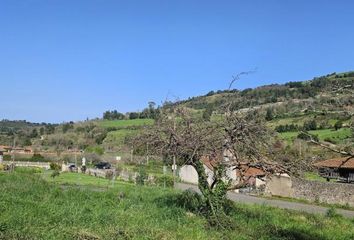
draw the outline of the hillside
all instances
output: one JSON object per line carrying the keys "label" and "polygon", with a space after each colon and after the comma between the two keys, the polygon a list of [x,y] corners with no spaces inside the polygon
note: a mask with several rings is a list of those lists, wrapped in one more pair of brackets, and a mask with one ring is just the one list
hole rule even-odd
{"label": "hillside", "polygon": [[283,84],[275,84],[257,87],[253,89],[249,88],[241,91],[236,89],[220,91],[212,91],[203,96],[194,97],[175,103],[184,105],[195,110],[210,108],[218,112],[222,112],[223,107],[230,105],[235,110],[251,108],[270,107],[278,108],[287,104],[287,109],[279,109],[279,116],[292,114],[293,112],[304,111],[312,107],[319,111],[325,110],[328,111],[345,111],[353,110],[353,102],[352,97],[354,93],[354,72],[347,72],[338,74],[334,73],[324,76],[316,77],[312,80],[297,82],[290,82]]}
{"label": "hillside", "polygon": [[[264,115],[267,125],[279,133],[279,138],[292,147],[299,138],[299,131],[306,130],[321,140],[345,146],[353,143],[352,131],[348,128],[352,121],[354,110],[354,72],[347,72],[338,74],[334,73],[301,82],[290,82],[283,84],[274,84],[240,91],[236,89],[216,92],[212,91],[203,96],[194,97],[174,103],[167,104],[162,108],[168,108],[172,106],[183,106],[193,110],[197,116],[203,117],[207,111],[212,121],[222,118],[225,107],[230,107],[235,110],[244,111],[256,110]],[[101,154],[105,152],[130,152],[131,147],[127,143],[127,139],[139,133],[140,129],[147,125],[152,124],[154,120],[145,117],[156,115],[159,109],[150,104],[142,113],[126,114],[116,114],[124,120],[102,120],[98,119],[73,123],[69,122],[55,125],[43,123],[31,123],[24,121],[14,121],[4,120],[0,122],[0,145],[12,145],[15,136],[17,146],[30,146],[37,151],[45,151],[60,152],[72,149],[78,149]],[[308,157],[313,156],[319,150],[309,148]],[[105,113],[118,113],[115,111]]]}

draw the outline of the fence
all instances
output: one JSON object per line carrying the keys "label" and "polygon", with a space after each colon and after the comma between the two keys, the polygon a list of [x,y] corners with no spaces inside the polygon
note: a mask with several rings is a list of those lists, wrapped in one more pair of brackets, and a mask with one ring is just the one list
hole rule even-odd
{"label": "fence", "polygon": [[22,161],[13,161],[15,162],[9,161],[3,161],[4,164],[10,164],[14,163],[16,165],[14,166],[23,167],[34,167],[43,168],[47,170],[50,169],[50,163],[48,162],[38,162]]}

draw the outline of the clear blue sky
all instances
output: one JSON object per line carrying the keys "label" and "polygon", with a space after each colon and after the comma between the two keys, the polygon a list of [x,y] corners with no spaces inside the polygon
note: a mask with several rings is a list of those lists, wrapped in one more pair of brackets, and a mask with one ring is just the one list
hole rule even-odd
{"label": "clear blue sky", "polygon": [[0,0],[0,118],[56,122],[98,117],[107,109],[116,109],[122,112],[139,110],[146,106],[148,101],[160,103],[165,99],[183,98],[204,94],[211,90],[225,89],[233,74],[258,67],[258,72],[242,79],[235,87],[240,89],[267,84],[309,79],[326,73],[354,70],[354,1],[308,0],[209,1],[135,0],[118,1],[79,0]]}

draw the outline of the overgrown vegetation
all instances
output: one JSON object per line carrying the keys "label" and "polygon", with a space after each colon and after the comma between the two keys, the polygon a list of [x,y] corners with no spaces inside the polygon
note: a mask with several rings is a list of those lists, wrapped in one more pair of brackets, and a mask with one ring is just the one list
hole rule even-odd
{"label": "overgrown vegetation", "polygon": [[[354,222],[331,214],[327,217],[316,216],[297,212],[293,212],[262,206],[240,205],[230,205],[230,215],[234,230],[219,230],[210,226],[200,214],[201,210],[197,194],[192,193],[177,193],[172,190],[154,187],[141,187],[119,182],[109,189],[100,187],[105,185],[96,185],[97,181],[104,181],[108,184],[108,180],[86,176],[79,179],[77,174],[64,174],[56,178],[53,183],[43,180],[40,176],[31,171],[26,172],[0,173],[0,239],[14,240],[23,239],[164,239],[328,239],[352,239],[354,235]],[[63,184],[73,180],[66,181],[66,177],[74,177],[73,182],[80,185],[58,185],[58,178]]]}

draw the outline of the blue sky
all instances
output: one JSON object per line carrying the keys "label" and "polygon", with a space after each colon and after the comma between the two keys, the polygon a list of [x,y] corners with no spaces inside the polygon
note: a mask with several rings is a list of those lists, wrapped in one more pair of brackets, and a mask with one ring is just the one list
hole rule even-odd
{"label": "blue sky", "polygon": [[354,13],[354,1],[349,0],[335,1],[330,0],[294,1],[287,0],[229,1],[183,1],[129,0],[125,1],[61,0],[8,0],[1,0],[0,5],[0,119],[25,119],[38,122],[58,122],[98,117],[107,109],[116,109],[122,112],[139,110],[145,107],[148,101],[159,103],[166,99],[185,98],[206,93],[211,90],[226,89],[233,74],[257,68],[257,72],[241,79],[234,87],[242,89],[266,84],[308,79],[328,73],[354,70]]}

